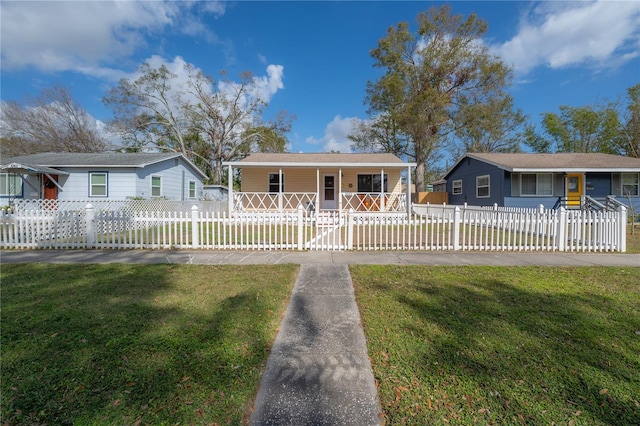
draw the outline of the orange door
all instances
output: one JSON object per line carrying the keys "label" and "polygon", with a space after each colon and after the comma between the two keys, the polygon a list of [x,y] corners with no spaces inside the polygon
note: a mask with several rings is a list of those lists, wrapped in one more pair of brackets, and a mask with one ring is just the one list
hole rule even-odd
{"label": "orange door", "polygon": [[[56,185],[47,175],[43,175],[44,179],[43,181],[44,187],[44,199],[49,200],[57,200],[57,193],[58,189]],[[56,175],[50,175],[57,183],[58,176]]]}
{"label": "orange door", "polygon": [[581,198],[584,193],[584,174],[567,174],[566,188],[567,206],[572,207],[579,207],[581,204]]}

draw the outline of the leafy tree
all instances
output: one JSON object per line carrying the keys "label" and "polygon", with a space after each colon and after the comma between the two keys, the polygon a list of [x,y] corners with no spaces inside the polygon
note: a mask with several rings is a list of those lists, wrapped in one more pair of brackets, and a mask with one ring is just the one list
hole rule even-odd
{"label": "leafy tree", "polygon": [[623,154],[632,157],[640,158],[640,83],[626,90],[628,100],[624,117],[624,124],[620,129],[618,145]]}
{"label": "leafy tree", "polygon": [[543,133],[538,133],[532,126],[528,127],[526,134],[526,144],[537,152],[575,152],[584,153],[595,152],[615,154],[619,153],[618,141],[621,124],[618,117],[617,108],[614,103],[609,103],[603,106],[595,105],[577,107],[565,106],[560,106],[560,114],[552,113],[543,113],[542,125]]}
{"label": "leafy tree", "polygon": [[[262,122],[262,114],[268,103],[256,89],[253,77],[250,73],[242,73],[239,82],[229,80],[215,81],[190,65],[185,65],[186,82],[179,82],[176,75],[163,66],[154,69],[147,63],[140,67],[140,77],[132,81],[125,78],[105,96],[104,102],[114,110],[114,120],[110,123],[111,127],[120,133],[128,145],[138,147],[151,146],[159,149],[181,152],[200,166],[215,184],[222,184],[225,178],[221,163],[243,157],[253,149],[261,149],[267,145],[253,142],[276,139],[274,133],[285,142],[278,145],[284,152],[286,145],[285,133],[289,131],[293,118],[283,113],[272,123]],[[275,142],[268,149],[275,149]]]}
{"label": "leafy tree", "polygon": [[466,152],[519,152],[521,141],[525,132],[526,116],[518,109],[514,108],[512,97],[504,93],[499,96],[493,96],[485,102],[469,102],[463,99],[463,104],[459,106],[458,118],[459,126],[455,131],[457,145],[454,146],[453,158],[458,158]]}
{"label": "leafy tree", "polygon": [[140,150],[147,146],[155,146],[184,153],[188,158],[192,157],[186,145],[184,138],[190,132],[189,123],[183,112],[185,102],[182,98],[182,93],[173,90],[171,85],[173,79],[178,78],[165,65],[155,69],[149,63],[145,63],[138,68],[140,75],[136,80],[122,79],[117,86],[111,89],[103,99],[104,104],[114,110],[114,118],[109,124],[110,130],[120,135],[125,144]]}
{"label": "leafy tree", "polygon": [[41,91],[37,97],[28,97],[24,102],[8,101],[2,102],[0,113],[0,131],[2,154],[8,156],[23,155],[44,152],[103,152],[106,142],[98,130],[96,120],[87,113],[73,98],[68,88],[59,85]]}
{"label": "leafy tree", "polygon": [[[460,15],[453,15],[447,5],[438,8],[433,7],[417,16],[417,31],[412,32],[405,21],[389,28],[386,35],[371,52],[376,67],[384,69],[385,73],[376,81],[368,82],[366,101],[374,128],[369,132],[377,138],[370,141],[372,147],[395,147],[417,163],[415,183],[418,191],[423,189],[427,166],[432,168],[447,136],[463,125],[460,105],[472,105],[479,101],[486,102],[496,96],[504,96],[502,89],[510,80],[512,71],[497,58],[489,54],[487,47],[480,42],[487,30],[487,24],[472,13],[466,18]],[[359,133],[353,134],[360,148],[367,144]]]}
{"label": "leafy tree", "polygon": [[409,150],[410,146],[410,142],[407,136],[402,132],[398,123],[394,118],[393,113],[385,112],[368,120],[353,120],[353,131],[348,137],[352,142],[352,146],[356,151],[371,152],[380,152],[391,153],[401,158],[406,158],[411,156]]}

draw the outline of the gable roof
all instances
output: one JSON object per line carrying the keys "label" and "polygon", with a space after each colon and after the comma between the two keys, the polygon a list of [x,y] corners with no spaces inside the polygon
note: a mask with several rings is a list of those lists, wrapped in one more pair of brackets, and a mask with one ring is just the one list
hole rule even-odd
{"label": "gable roof", "polygon": [[445,178],[466,158],[470,158],[490,164],[510,172],[636,172],[640,172],[640,158],[629,157],[598,153],[559,153],[549,154],[527,153],[467,153],[446,173]]}
{"label": "gable roof", "polygon": [[3,168],[10,163],[18,164],[36,169],[60,167],[69,168],[103,167],[116,168],[143,168],[153,164],[176,158],[181,158],[200,175],[206,179],[206,175],[180,153],[39,153],[37,154],[5,158],[1,160]]}
{"label": "gable roof", "polygon": [[282,166],[291,167],[334,167],[338,166],[345,167],[385,167],[398,168],[415,167],[415,163],[406,163],[396,156],[389,153],[254,153],[241,160],[234,162],[226,162],[223,164],[241,168],[244,167],[278,167]]}

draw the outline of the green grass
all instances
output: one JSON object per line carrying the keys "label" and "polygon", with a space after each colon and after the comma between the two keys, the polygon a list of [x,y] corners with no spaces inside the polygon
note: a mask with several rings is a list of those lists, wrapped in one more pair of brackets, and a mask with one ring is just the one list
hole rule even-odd
{"label": "green grass", "polygon": [[450,267],[406,266],[352,266],[351,270],[374,371],[387,424],[462,424],[505,424],[640,425],[640,268]]}
{"label": "green grass", "polygon": [[297,265],[266,266],[126,265],[85,265],[18,264],[2,266],[2,360],[2,424],[236,424],[247,420],[261,374],[297,273]]}
{"label": "green grass", "polygon": [[628,226],[627,235],[627,242],[626,240],[627,248],[627,253],[640,253],[640,225],[636,224],[632,234],[632,229],[631,225]]}

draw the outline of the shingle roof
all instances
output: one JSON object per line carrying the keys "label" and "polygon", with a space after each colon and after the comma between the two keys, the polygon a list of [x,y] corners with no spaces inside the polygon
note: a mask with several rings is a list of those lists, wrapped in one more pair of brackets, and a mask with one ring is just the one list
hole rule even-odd
{"label": "shingle roof", "polygon": [[162,161],[180,156],[182,154],[176,153],[40,153],[36,154],[14,157],[2,158],[1,164],[11,163],[14,162],[40,166],[57,167],[89,167],[100,166],[123,167],[142,167]]}
{"label": "shingle roof", "polygon": [[587,169],[591,170],[596,169],[610,170],[619,169],[638,169],[640,172],[640,158],[627,157],[607,154],[595,153],[565,153],[543,154],[521,153],[470,153],[466,155],[471,158],[475,158],[512,171],[519,169]]}
{"label": "shingle roof", "polygon": [[335,165],[351,166],[364,165],[387,165],[396,167],[401,166],[407,167],[412,163],[406,163],[396,156],[388,153],[254,153],[243,159],[236,162],[227,163],[238,167],[266,165],[272,166],[277,165],[284,165],[306,167],[322,165],[326,166]]}

